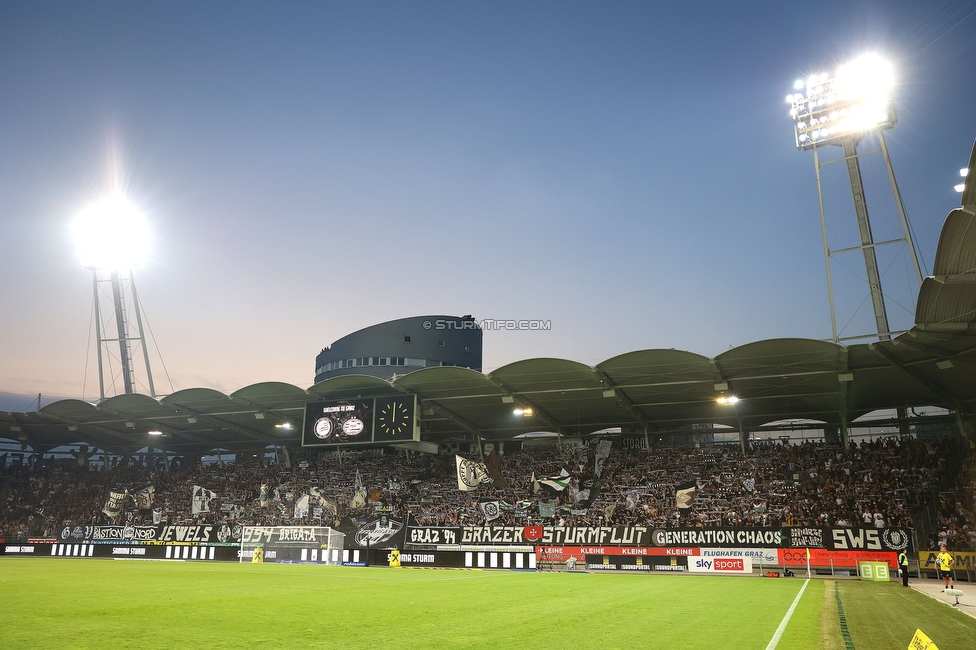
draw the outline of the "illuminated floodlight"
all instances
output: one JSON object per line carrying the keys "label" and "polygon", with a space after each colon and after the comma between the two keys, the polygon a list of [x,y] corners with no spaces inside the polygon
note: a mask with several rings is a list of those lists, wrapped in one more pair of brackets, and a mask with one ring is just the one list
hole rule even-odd
{"label": "illuminated floodlight", "polygon": [[162,431],[156,430],[150,430],[152,431],[148,431],[148,435],[153,436],[163,436]]}
{"label": "illuminated floodlight", "polygon": [[894,70],[890,63],[875,54],[868,54],[838,68],[833,75],[818,73],[807,78],[802,85],[806,93],[796,93],[787,98],[794,124],[797,147],[804,150],[827,144],[838,144],[840,139],[880,129],[892,128],[897,119],[892,94],[895,84]]}
{"label": "illuminated floodlight", "polygon": [[954,186],[954,190],[959,193],[965,192],[964,191],[966,186],[965,183],[961,183]]}
{"label": "illuminated floodlight", "polygon": [[149,243],[149,229],[145,218],[131,201],[120,195],[113,195],[87,207],[79,213],[72,224],[73,237],[82,263],[86,268],[113,271],[126,271],[140,265],[147,258]]}
{"label": "illuminated floodlight", "polygon": [[716,401],[721,405],[733,406],[741,400],[735,396],[719,396]]}
{"label": "illuminated floodlight", "polygon": [[275,425],[275,428],[287,430],[291,430],[292,426],[291,422],[286,422],[278,424]]}
{"label": "illuminated floodlight", "polygon": [[530,417],[533,412],[531,408],[517,408],[513,410],[514,415],[519,416]]}
{"label": "illuminated floodlight", "polygon": [[959,173],[960,177],[967,177],[968,175],[969,169],[967,168],[963,168],[959,170]]}

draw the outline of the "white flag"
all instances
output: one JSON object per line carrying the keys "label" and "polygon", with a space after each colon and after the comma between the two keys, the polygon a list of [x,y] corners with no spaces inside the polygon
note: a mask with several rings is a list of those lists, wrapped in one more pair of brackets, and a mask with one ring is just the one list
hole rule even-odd
{"label": "white flag", "polygon": [[217,498],[216,493],[200,486],[194,484],[192,498],[192,514],[196,515],[210,510],[211,501]]}
{"label": "white flag", "polygon": [[482,502],[479,504],[484,514],[486,522],[490,522],[498,518],[500,514],[499,502],[495,501],[490,502]]}
{"label": "white flag", "polygon": [[686,512],[692,508],[696,494],[697,484],[695,480],[679,484],[676,488],[676,503],[679,510]]}
{"label": "white flag", "polygon": [[367,499],[366,489],[363,485],[359,470],[357,468],[354,486],[355,493],[349,505],[350,509],[358,509],[363,507],[366,505]]}
{"label": "white flag", "polygon": [[309,512],[309,495],[305,494],[295,502],[294,517],[296,519],[308,516]]}
{"label": "white flag", "polygon": [[353,510],[361,508],[365,506],[367,501],[367,496],[364,487],[354,494],[349,506]]}
{"label": "white flag", "polygon": [[486,466],[482,463],[466,459],[456,454],[458,490],[463,491],[473,491],[477,489],[482,482],[490,482],[485,479],[489,479]]}

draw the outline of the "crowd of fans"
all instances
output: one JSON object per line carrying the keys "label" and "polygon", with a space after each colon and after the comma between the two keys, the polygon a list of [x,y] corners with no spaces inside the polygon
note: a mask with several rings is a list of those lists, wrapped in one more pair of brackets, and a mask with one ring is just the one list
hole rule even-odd
{"label": "crowd of fans", "polygon": [[938,516],[933,532],[930,548],[936,548],[942,544],[954,549],[965,548],[976,549],[976,453],[970,453],[960,463],[961,467],[957,473],[953,490],[940,494]]}
{"label": "crowd of fans", "polygon": [[[0,467],[0,538],[51,537],[67,522],[86,524],[182,524],[223,521],[252,525],[338,525],[343,518],[383,512],[421,526],[524,525],[690,527],[749,526],[913,527],[913,512],[943,503],[929,544],[946,538],[954,548],[976,546],[976,532],[973,528],[976,463],[972,454],[964,463],[956,440],[924,441],[891,437],[852,445],[846,450],[820,443],[786,444],[760,443],[744,456],[737,447],[627,449],[615,443],[594,485],[594,445],[584,447],[530,446],[520,450],[500,449],[498,465],[505,482],[484,483],[475,491],[459,491],[454,455],[434,455],[378,450],[332,452],[302,450],[285,463],[246,461],[205,465],[186,461],[165,469],[157,463],[129,463],[107,469],[85,457],[68,462],[34,457],[29,465]],[[135,490],[150,483],[156,491],[152,508],[139,510],[131,499],[115,517],[103,511],[109,491]],[[679,512],[674,498],[677,485],[697,482],[693,508]],[[202,514],[191,513],[192,490],[196,484],[217,494]],[[566,487],[557,491],[538,482],[561,474]],[[309,495],[307,513],[295,509],[304,495]],[[498,503],[486,513],[483,503]],[[480,462],[481,454],[464,454]]]}

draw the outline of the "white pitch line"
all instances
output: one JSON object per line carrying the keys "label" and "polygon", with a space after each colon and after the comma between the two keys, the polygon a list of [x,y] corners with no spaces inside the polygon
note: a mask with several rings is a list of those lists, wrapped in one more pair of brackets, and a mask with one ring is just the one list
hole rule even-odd
{"label": "white pitch line", "polygon": [[807,578],[804,582],[800,590],[769,643],[766,647],[766,650],[774,650],[777,646],[807,586],[811,578]]}

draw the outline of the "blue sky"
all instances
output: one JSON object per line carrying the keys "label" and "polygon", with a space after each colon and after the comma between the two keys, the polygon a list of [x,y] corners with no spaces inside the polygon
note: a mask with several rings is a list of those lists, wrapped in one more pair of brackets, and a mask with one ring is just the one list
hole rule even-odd
{"label": "blue sky", "polygon": [[[154,238],[152,258],[135,272],[142,301],[175,389],[204,386],[230,391],[266,379],[310,385],[317,351],[351,331],[385,320],[428,313],[472,314],[477,318],[550,320],[549,332],[486,332],[485,370],[527,357],[565,357],[591,364],[637,348],[678,348],[709,355],[763,338],[831,336],[812,155],[795,150],[785,99],[794,79],[869,51],[880,52],[897,64],[899,123],[886,139],[922,256],[930,270],[942,222],[959,198],[953,190],[976,137],[975,3],[897,2],[747,3],[723,7],[696,1],[669,8],[649,3],[0,3],[0,295],[0,393],[97,397],[90,338],[91,278],[78,262],[67,228],[73,216],[102,192],[116,160],[129,194],[149,217]],[[835,271],[841,324],[860,313],[844,333],[863,333],[863,263],[855,259]],[[901,259],[884,265],[885,281],[906,286],[890,312],[893,327],[909,327],[914,300]],[[851,220],[846,177],[836,176],[832,241],[837,244]],[[892,214],[882,201],[890,188],[868,182],[869,203],[877,200],[879,225]]]}

